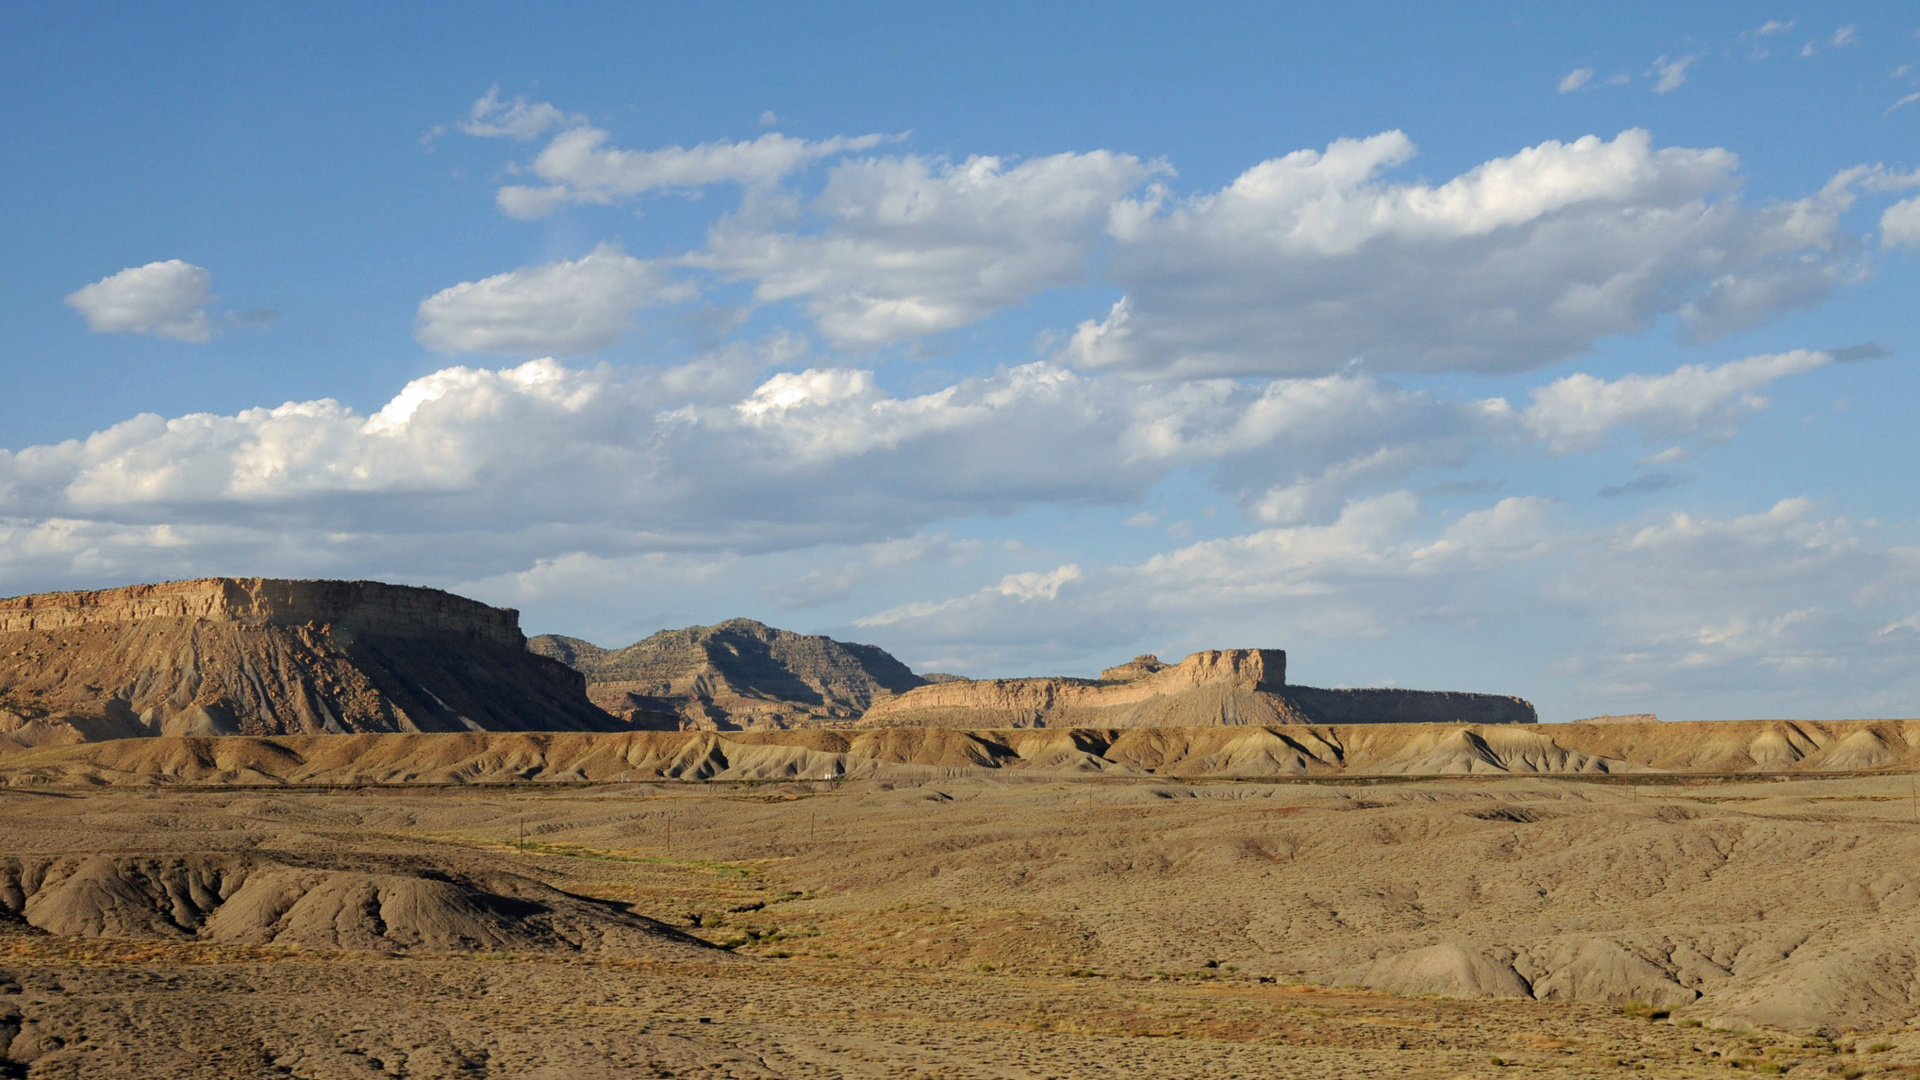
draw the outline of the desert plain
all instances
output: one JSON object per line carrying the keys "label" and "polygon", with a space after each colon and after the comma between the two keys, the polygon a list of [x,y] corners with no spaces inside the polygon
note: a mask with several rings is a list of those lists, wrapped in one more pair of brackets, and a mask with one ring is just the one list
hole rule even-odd
{"label": "desert plain", "polygon": [[1200,650],[1173,664],[1145,655],[1089,678],[978,680],[912,672],[880,650],[738,620],[658,634],[618,651],[559,637],[529,644],[512,612],[439,592],[373,583],[211,579],[0,601],[0,1077],[421,1077],[1373,1077],[1920,1074],[1920,720],[1537,723],[1531,703],[1501,694],[1297,686],[1279,649]]}
{"label": "desert plain", "polygon": [[[0,759],[0,900],[0,1028],[8,1075],[39,1077],[862,1077],[1727,1075],[1730,1068],[1816,1077],[1920,1073],[1914,963],[1920,927],[1920,830],[1911,775],[1900,773],[1706,775],[1513,774],[1187,778],[1070,766],[839,778],[621,780],[546,769],[538,746],[496,746],[493,764],[522,778],[279,776],[216,767],[250,740],[154,739],[17,752]],[[106,749],[170,762],[146,774],[96,765]]]}

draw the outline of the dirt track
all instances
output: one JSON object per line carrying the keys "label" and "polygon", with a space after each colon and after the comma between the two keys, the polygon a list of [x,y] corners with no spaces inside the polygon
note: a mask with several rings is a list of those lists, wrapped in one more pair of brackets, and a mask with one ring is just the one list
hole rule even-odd
{"label": "dirt track", "polygon": [[[19,1025],[7,1056],[36,1076],[826,1076],[1373,1075],[1513,1075],[1495,1057],[1546,1075],[1617,1075],[1619,1060],[1663,1075],[1724,1074],[1731,1059],[1827,1072],[1920,1060],[1915,944],[1920,941],[1920,833],[1908,775],[1866,778],[1622,784],[1618,778],[1473,778],[1350,784],[1176,781],[1156,778],[882,781],[334,791],[22,790],[0,793],[0,837],[25,876],[0,964],[22,991],[0,995],[0,1030]],[[462,947],[433,927],[480,935],[513,889],[545,906],[551,935]],[[376,937],[278,937],[308,894],[366,922]],[[91,937],[73,907],[134,911],[143,903],[165,916],[143,931]],[[257,929],[238,935],[230,898],[293,880],[336,883],[248,911]],[[164,882],[211,859],[228,875],[184,906]],[[596,903],[632,922],[627,937],[583,937],[574,920]],[[341,884],[378,880],[395,890],[355,907]],[[731,949],[723,952],[645,930],[648,918]],[[94,884],[60,889],[85,864]],[[1365,982],[1413,997],[1337,987]]]}

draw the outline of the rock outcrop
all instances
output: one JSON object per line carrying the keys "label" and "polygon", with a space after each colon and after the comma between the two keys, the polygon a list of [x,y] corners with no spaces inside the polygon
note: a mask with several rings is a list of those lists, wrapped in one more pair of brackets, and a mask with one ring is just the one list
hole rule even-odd
{"label": "rock outcrop", "polygon": [[141,736],[493,730],[622,730],[628,726],[591,704],[577,671],[527,650],[516,613],[437,590],[369,582],[217,578],[0,600],[0,733],[17,744],[43,744]]}
{"label": "rock outcrop", "polygon": [[875,703],[860,721],[862,727],[1026,728],[1031,727],[1105,728],[1386,723],[1535,723],[1535,709],[1522,699],[1497,695],[1388,689],[1324,689],[1286,684],[1286,652],[1262,648],[1196,651],[1173,667],[1147,655],[1106,671],[1101,680],[1042,678],[950,681],[926,686]]}
{"label": "rock outcrop", "polygon": [[1102,682],[1125,682],[1151,675],[1163,670],[1169,666],[1151,654],[1143,654],[1126,663],[1103,670],[1100,677]]}
{"label": "rock outcrop", "polygon": [[535,637],[529,644],[535,652],[567,664],[585,674],[589,696],[601,707],[644,729],[757,730],[846,725],[880,701],[927,683],[880,648],[781,630],[749,619],[734,619],[715,625],[663,631],[622,649],[610,650],[579,639],[554,635]]}

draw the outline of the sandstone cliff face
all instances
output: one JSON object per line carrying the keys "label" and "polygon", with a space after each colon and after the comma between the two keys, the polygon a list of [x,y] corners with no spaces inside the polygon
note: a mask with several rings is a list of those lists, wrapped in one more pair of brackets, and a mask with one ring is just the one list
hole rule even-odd
{"label": "sandstone cliff face", "polygon": [[1151,675],[1169,667],[1152,654],[1143,654],[1126,663],[1103,670],[1101,674],[1101,682],[1125,682]]}
{"label": "sandstone cliff face", "polygon": [[0,633],[61,630],[86,626],[119,626],[168,619],[189,619],[254,626],[336,625],[388,636],[446,635],[524,648],[517,613],[437,590],[359,581],[216,578],[132,586],[114,589],[34,595],[0,599]]}
{"label": "sandstone cliff face", "polygon": [[1170,667],[1147,655],[1108,671],[1102,680],[1051,678],[957,681],[930,685],[876,703],[861,720],[862,727],[1028,728],[1033,727],[1107,728],[1380,723],[1393,722],[1534,723],[1534,709],[1521,699],[1492,695],[1398,690],[1331,690],[1287,685],[1284,650],[1231,649],[1199,651]]}
{"label": "sandstone cliff face", "polygon": [[1088,680],[1057,677],[952,681],[922,687],[876,703],[861,720],[862,727],[924,726],[975,728],[1192,726],[1218,724],[1298,724],[1310,721],[1273,692],[1285,686],[1285,652],[1280,650],[1243,649],[1198,651],[1172,667],[1143,656],[1114,670],[1121,679]]}
{"label": "sandstone cliff face", "polygon": [[435,590],[359,582],[219,578],[0,600],[0,729],[11,728],[15,741],[52,742],[159,734],[253,734],[497,730],[620,730],[626,726],[588,702],[581,677],[566,666],[528,652],[515,613]]}
{"label": "sandstone cliff face", "polygon": [[571,665],[587,677],[589,696],[602,707],[645,729],[759,730],[848,724],[877,702],[926,682],[880,648],[776,629],[753,620],[734,619],[716,625],[664,631],[620,650],[609,650],[578,639],[552,635],[537,637],[529,645],[534,651]]}

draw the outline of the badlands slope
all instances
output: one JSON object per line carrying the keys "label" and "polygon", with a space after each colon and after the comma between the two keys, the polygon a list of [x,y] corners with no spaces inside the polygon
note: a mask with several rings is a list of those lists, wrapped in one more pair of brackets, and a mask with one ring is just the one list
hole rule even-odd
{"label": "badlands slope", "polygon": [[1682,723],[1519,725],[1370,724],[1334,726],[999,730],[901,729],[740,732],[478,733],[135,739],[35,748],[0,735],[0,785],[286,785],[576,783],[647,780],[752,781],[832,778],[913,781],[950,777],[1261,779],[1325,779],[1470,775],[1563,775],[1616,778],[1759,775],[1832,775],[1920,768],[1920,721],[1731,721]]}
{"label": "badlands slope", "polygon": [[[1506,1076],[1726,1076],[1733,1065],[1812,1076],[1899,1075],[1919,1064],[1920,835],[1908,776],[1646,782],[1504,775],[1352,783],[1184,782],[1166,777],[979,772],[946,778],[713,785],[651,782],[354,789],[6,788],[0,798],[0,1072],[37,1077],[559,1077]],[[345,737],[313,742],[453,742],[470,736]],[[200,739],[202,748],[267,742]]]}

